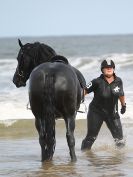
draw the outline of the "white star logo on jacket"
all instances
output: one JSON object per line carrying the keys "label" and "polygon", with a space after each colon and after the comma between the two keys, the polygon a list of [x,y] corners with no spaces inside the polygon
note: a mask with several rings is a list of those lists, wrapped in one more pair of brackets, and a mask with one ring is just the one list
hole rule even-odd
{"label": "white star logo on jacket", "polygon": [[115,92],[119,92],[120,89],[117,85],[114,89]]}
{"label": "white star logo on jacket", "polygon": [[92,86],[92,82],[91,82],[87,85],[87,89],[88,89]]}

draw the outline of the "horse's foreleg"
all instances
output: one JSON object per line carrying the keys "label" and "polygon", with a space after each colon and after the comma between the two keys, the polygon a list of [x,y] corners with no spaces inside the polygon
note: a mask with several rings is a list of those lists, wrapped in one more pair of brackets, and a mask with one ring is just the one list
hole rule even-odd
{"label": "horse's foreleg", "polygon": [[70,118],[65,119],[66,126],[67,132],[66,130],[66,135],[67,141],[69,148],[71,159],[72,161],[76,161],[77,160],[75,152],[75,140],[74,136],[75,124],[75,116]]}

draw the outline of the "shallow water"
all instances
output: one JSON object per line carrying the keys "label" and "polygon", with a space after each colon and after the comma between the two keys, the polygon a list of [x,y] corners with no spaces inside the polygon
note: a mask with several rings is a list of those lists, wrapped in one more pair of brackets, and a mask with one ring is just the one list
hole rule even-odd
{"label": "shallow water", "polygon": [[53,159],[51,162],[41,163],[40,148],[38,141],[38,136],[36,130],[34,126],[34,120],[20,120],[15,123],[7,127],[3,124],[0,124],[0,176],[13,177],[19,177],[23,176],[32,177],[60,177],[58,176],[64,177],[68,176],[73,177],[100,177],[107,176],[111,177],[126,176],[132,176],[133,170],[133,149],[132,136],[133,132],[132,129],[132,125],[124,124],[123,126],[126,138],[126,147],[120,150],[115,148],[113,140],[106,126],[107,125],[103,125],[100,132],[98,137],[91,151],[86,152],[82,152],[80,149],[81,143],[86,133],[86,120],[76,120],[76,127],[75,131],[76,147],[77,162],[73,163],[71,162],[67,144],[65,136],[65,128],[64,121],[58,120],[56,123],[56,147]]}

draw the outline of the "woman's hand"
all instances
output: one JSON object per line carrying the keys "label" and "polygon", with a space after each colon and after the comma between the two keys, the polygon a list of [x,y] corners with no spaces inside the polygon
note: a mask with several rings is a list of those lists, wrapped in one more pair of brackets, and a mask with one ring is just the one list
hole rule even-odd
{"label": "woman's hand", "polygon": [[126,102],[124,106],[123,104],[121,107],[121,114],[124,114],[126,111]]}

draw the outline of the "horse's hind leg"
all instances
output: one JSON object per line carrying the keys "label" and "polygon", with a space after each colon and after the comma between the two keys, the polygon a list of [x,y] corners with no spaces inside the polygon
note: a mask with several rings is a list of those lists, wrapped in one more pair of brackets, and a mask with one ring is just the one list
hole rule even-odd
{"label": "horse's hind leg", "polygon": [[[48,122],[45,121],[47,120],[42,119],[44,120],[40,119],[36,119],[35,124],[39,134],[39,141],[41,148],[41,152],[42,162],[46,160],[52,160],[53,154],[54,154],[55,146],[55,125],[53,126],[48,124]],[[47,127],[46,128],[46,123],[47,123]]]}
{"label": "horse's hind leg", "polygon": [[47,153],[47,149],[46,146],[47,148],[46,143],[46,133],[44,128],[44,124],[43,126],[42,123],[40,119],[35,119],[35,125],[39,135],[39,141],[41,148],[41,160],[42,162],[46,160],[47,160],[48,156]]}
{"label": "horse's hind leg", "polygon": [[77,160],[75,152],[75,140],[74,136],[75,124],[75,114],[74,116],[67,118],[69,117],[65,118],[66,128],[66,135],[67,141],[69,148],[71,159],[73,162]]}

